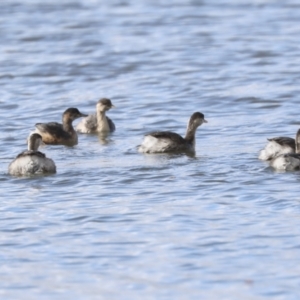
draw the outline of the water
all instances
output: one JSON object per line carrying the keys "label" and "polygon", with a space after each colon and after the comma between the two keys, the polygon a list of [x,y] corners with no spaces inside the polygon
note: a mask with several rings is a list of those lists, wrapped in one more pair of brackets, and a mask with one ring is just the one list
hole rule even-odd
{"label": "water", "polygon": [[[258,299],[299,299],[300,223],[299,172],[278,173],[257,159],[258,151],[265,145],[267,137],[295,135],[300,123],[298,111],[299,85],[299,70],[300,6],[298,1],[238,0],[111,1],[85,0],[42,1],[34,0],[3,0],[0,7],[0,90],[1,160],[0,173],[1,189],[0,248],[0,294],[3,299]],[[15,178],[7,174],[8,163],[26,147],[26,138],[36,122],[60,121],[62,112],[69,107],[77,107],[84,113],[93,113],[97,99],[108,96],[117,108],[108,113],[117,126],[116,132],[104,140],[96,135],[79,135],[79,145],[71,148],[62,146],[45,146],[40,149],[57,163],[57,175],[31,178]],[[202,111],[209,123],[202,125],[197,132],[197,154],[194,158],[183,155],[144,155],[137,153],[136,146],[140,144],[144,133],[157,129],[172,130],[184,135],[187,119],[195,111]]]}

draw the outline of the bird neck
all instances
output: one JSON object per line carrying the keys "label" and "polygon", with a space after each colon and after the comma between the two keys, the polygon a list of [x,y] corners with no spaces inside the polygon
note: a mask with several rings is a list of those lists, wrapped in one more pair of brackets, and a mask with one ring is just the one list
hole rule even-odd
{"label": "bird neck", "polygon": [[106,117],[105,110],[97,110],[97,118],[98,120],[102,120],[106,119]]}
{"label": "bird neck", "polygon": [[33,141],[29,139],[27,147],[28,151],[32,151],[37,150],[33,148],[36,148],[34,146],[34,142]]}
{"label": "bird neck", "polygon": [[300,154],[300,129],[299,129],[296,136],[295,143],[295,153]]}
{"label": "bird neck", "polygon": [[109,126],[105,111],[106,110],[98,110],[97,113],[97,128],[99,132],[104,131],[109,131]]}
{"label": "bird neck", "polygon": [[28,143],[28,151],[37,151],[39,146],[39,143],[34,140],[29,138]]}
{"label": "bird neck", "polygon": [[299,149],[300,151],[300,147],[299,142],[298,144],[296,140],[295,147],[295,153],[299,154],[300,153]]}
{"label": "bird neck", "polygon": [[74,131],[74,130],[72,123],[74,121],[67,116],[63,116],[63,128],[65,131],[70,132]]}
{"label": "bird neck", "polygon": [[195,147],[195,133],[197,128],[189,126],[188,126],[185,137],[185,140],[193,146],[194,149]]}

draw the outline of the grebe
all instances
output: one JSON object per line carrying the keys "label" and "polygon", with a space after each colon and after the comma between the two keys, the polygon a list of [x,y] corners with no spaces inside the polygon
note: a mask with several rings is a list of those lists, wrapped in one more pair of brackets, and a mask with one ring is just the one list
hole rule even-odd
{"label": "grebe", "polygon": [[78,144],[78,137],[76,132],[73,127],[72,122],[76,119],[81,117],[85,117],[88,115],[83,114],[76,108],[68,108],[62,115],[62,124],[54,122],[46,123],[37,123],[35,132],[41,135],[44,143],[47,144],[59,145],[59,144],[71,146]]}
{"label": "grebe", "polygon": [[29,136],[28,141],[28,150],[24,151],[17,156],[10,164],[8,168],[9,174],[17,176],[24,175],[44,174],[49,173],[56,173],[56,168],[55,164],[52,159],[46,157],[46,155],[37,150],[42,142],[42,138],[38,133],[34,133]]}
{"label": "grebe", "polygon": [[295,140],[295,153],[291,153],[281,154],[277,156],[271,160],[270,165],[274,168],[278,170],[284,170],[289,171],[299,169],[300,165],[300,128],[297,132]]}
{"label": "grebe", "polygon": [[268,139],[268,142],[264,149],[263,149],[259,152],[259,156],[258,158],[262,160],[270,160],[281,154],[294,153],[295,151],[295,139],[288,137],[274,137],[276,138],[272,138]]}
{"label": "grebe", "polygon": [[105,113],[110,109],[115,107],[112,103],[110,99],[105,98],[101,98],[96,105],[96,113],[94,114],[89,115],[85,118],[76,126],[76,130],[81,133],[106,133],[115,131],[115,125],[111,119],[107,117]]}
{"label": "grebe", "polygon": [[207,122],[205,119],[203,114],[199,112],[194,112],[189,120],[186,132],[185,138],[176,133],[167,131],[157,132],[153,132],[146,134],[142,143],[139,147],[137,151],[144,153],[153,153],[176,152],[195,152],[195,133],[197,128],[202,124]]}

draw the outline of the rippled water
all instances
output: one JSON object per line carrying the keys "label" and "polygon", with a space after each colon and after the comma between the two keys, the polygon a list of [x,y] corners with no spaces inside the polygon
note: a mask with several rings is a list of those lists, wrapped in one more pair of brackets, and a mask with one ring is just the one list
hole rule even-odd
{"label": "rippled water", "polygon": [[[266,138],[282,135],[293,137],[300,125],[298,109],[299,97],[300,5],[298,1],[245,0],[143,1],[124,0],[104,1],[97,0],[27,1],[5,0],[0,5],[0,123],[2,131],[0,178],[1,184],[0,251],[0,294],[3,299],[273,299],[299,299],[300,274],[300,221],[299,172],[277,173],[257,159],[258,151],[266,144]],[[93,113],[97,99],[108,96],[117,108],[108,112],[118,130],[106,139],[93,135],[79,135],[79,145],[71,148],[62,146],[45,146],[40,150],[56,161],[57,175],[31,178],[15,178],[7,174],[8,163],[26,147],[26,138],[36,122],[60,121],[62,112],[69,107],[77,107],[84,113]],[[184,135],[187,120],[194,111],[202,111],[209,123],[202,125],[197,132],[197,157],[178,155],[144,155],[137,153],[136,146],[140,144],[144,133],[156,129],[172,130]]]}

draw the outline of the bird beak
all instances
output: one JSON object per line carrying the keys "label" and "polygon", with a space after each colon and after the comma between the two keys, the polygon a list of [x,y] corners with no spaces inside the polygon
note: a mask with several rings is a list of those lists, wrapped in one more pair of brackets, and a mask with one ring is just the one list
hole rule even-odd
{"label": "bird beak", "polygon": [[87,117],[89,115],[86,114],[80,113],[80,117]]}
{"label": "bird beak", "polygon": [[203,121],[204,123],[208,123],[208,121],[204,119]]}
{"label": "bird beak", "polygon": [[115,108],[117,107],[113,105],[112,104],[110,108]]}

